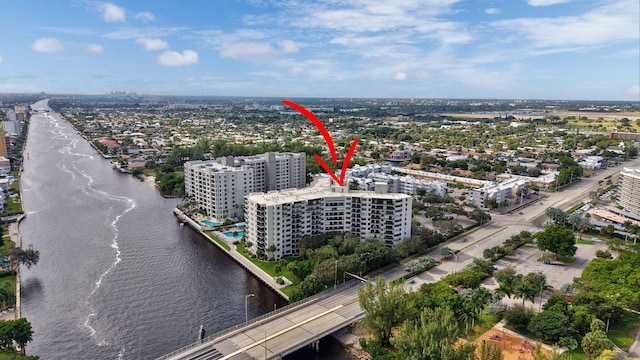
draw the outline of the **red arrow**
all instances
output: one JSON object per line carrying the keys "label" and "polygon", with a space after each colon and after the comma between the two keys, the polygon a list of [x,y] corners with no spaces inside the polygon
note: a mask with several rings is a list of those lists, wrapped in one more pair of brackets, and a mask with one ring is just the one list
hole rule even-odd
{"label": "red arrow", "polygon": [[[331,154],[334,166],[337,165],[337,160],[335,148],[333,141],[328,131],[319,119],[308,110],[302,106],[287,100],[282,100],[283,103],[295,109],[301,113],[311,121],[316,126],[323,136]],[[357,144],[359,138],[355,138],[352,143],[345,157],[339,179],[335,174],[332,169],[328,166],[318,154],[314,154],[314,157],[327,173],[342,187],[348,166]]]}

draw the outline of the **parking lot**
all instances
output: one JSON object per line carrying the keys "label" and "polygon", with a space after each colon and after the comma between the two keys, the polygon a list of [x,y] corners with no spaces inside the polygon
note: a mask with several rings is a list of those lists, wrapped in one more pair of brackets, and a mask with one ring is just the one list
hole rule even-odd
{"label": "parking lot", "polygon": [[[533,245],[526,245],[518,249],[514,255],[510,257],[501,259],[495,263],[497,270],[509,266],[514,267],[517,273],[525,275],[531,272],[540,272],[546,275],[547,283],[555,289],[560,289],[563,285],[572,283],[575,277],[579,277],[586,266],[595,256],[596,251],[608,249],[606,244],[594,241],[592,245],[581,244],[577,244],[578,249],[575,257],[576,261],[570,264],[559,265],[545,264],[536,260],[543,255],[549,255],[549,253],[543,253]],[[492,277],[483,282],[483,286],[494,290],[498,285]],[[509,304],[522,304],[522,300],[505,298],[503,301]],[[539,307],[539,297],[536,297],[535,310],[537,311]],[[543,304],[548,296],[548,291],[543,297]],[[527,301],[525,306],[532,306],[531,302]]]}

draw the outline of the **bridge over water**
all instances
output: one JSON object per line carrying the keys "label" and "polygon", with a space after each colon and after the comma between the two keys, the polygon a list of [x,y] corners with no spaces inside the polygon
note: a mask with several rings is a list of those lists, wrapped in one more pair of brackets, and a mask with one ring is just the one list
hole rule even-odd
{"label": "bridge over water", "polygon": [[230,359],[234,360],[255,359],[278,359],[307,345],[318,345],[319,340],[363,318],[364,312],[359,305],[356,285],[359,281],[351,280],[333,289],[305,300],[285,307],[251,320],[246,323],[207,337],[201,342],[192,344],[160,358],[157,360],[201,360],[208,359],[215,360]]}

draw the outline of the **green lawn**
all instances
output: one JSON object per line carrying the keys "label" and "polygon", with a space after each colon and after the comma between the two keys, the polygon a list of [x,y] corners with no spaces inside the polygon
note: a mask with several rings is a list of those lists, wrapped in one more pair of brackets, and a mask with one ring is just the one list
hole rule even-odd
{"label": "green lawn", "polygon": [[[283,259],[285,261],[284,266],[281,266],[281,271],[278,273],[276,273],[275,269],[279,262],[275,261],[263,261],[253,257],[245,251],[245,243],[241,241],[236,244],[236,250],[246,258],[261,269],[268,274],[273,277],[279,276],[283,276],[289,280],[295,285],[301,281],[296,277],[287,269],[287,265],[291,262],[296,260],[287,258]],[[288,286],[282,289],[285,294],[289,295],[285,290],[292,286]]]}
{"label": "green lawn", "polygon": [[6,202],[7,202],[4,208],[4,214],[10,215],[23,213],[22,204],[19,202],[14,202],[12,198],[9,196],[6,197]]}
{"label": "green lawn", "polygon": [[16,276],[14,275],[4,277],[0,277],[0,288],[6,288],[10,290],[13,294],[15,294],[16,284]]}
{"label": "green lawn", "polygon": [[206,234],[218,244],[226,250],[229,251],[231,250],[228,244],[227,244],[216,236],[211,232],[206,232]]}
{"label": "green lawn", "polygon": [[473,342],[478,338],[484,333],[490,329],[498,323],[500,319],[496,316],[485,312],[482,316],[479,323],[476,323],[475,327],[468,333],[466,338],[469,342]]}
{"label": "green lawn", "polygon": [[34,356],[23,356],[18,353],[15,350],[12,349],[8,350],[1,350],[0,353],[0,360],[34,360],[38,357]]}
{"label": "green lawn", "polygon": [[625,312],[623,318],[618,324],[610,326],[608,336],[616,345],[625,351],[628,351],[635,338],[635,333],[640,327],[640,315],[629,312]]}
{"label": "green lawn", "polygon": [[588,240],[578,239],[576,240],[576,244],[593,245],[593,242]]}

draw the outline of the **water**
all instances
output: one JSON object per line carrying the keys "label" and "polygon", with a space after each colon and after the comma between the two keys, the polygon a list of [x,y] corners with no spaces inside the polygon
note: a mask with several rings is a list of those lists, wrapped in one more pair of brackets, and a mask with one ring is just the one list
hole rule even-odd
{"label": "water", "polygon": [[234,236],[234,232],[232,231],[227,231],[229,232],[224,232],[224,236],[225,235],[229,237],[238,238],[242,238],[243,234],[244,236],[244,231],[236,231]]}
{"label": "water", "polygon": [[[27,347],[27,353],[37,355],[42,359],[153,359],[195,341],[198,328],[202,323],[208,335],[245,321],[245,294],[256,294],[248,300],[248,317],[254,317],[286,303],[190,228],[180,226],[172,214],[176,199],[163,199],[151,185],[112,170],[109,162],[103,159],[59,116],[51,113],[32,116],[22,177],[23,205],[27,216],[20,225],[23,247],[31,245],[40,252],[40,262],[29,270],[22,269],[22,313],[32,324],[35,338]],[[327,359],[346,358],[341,353],[327,355],[295,355],[290,358]],[[335,347],[328,346],[327,351],[335,351]]]}
{"label": "water", "polygon": [[202,220],[202,223],[209,226],[214,227],[220,226],[223,223],[219,222],[214,222],[207,220]]}

